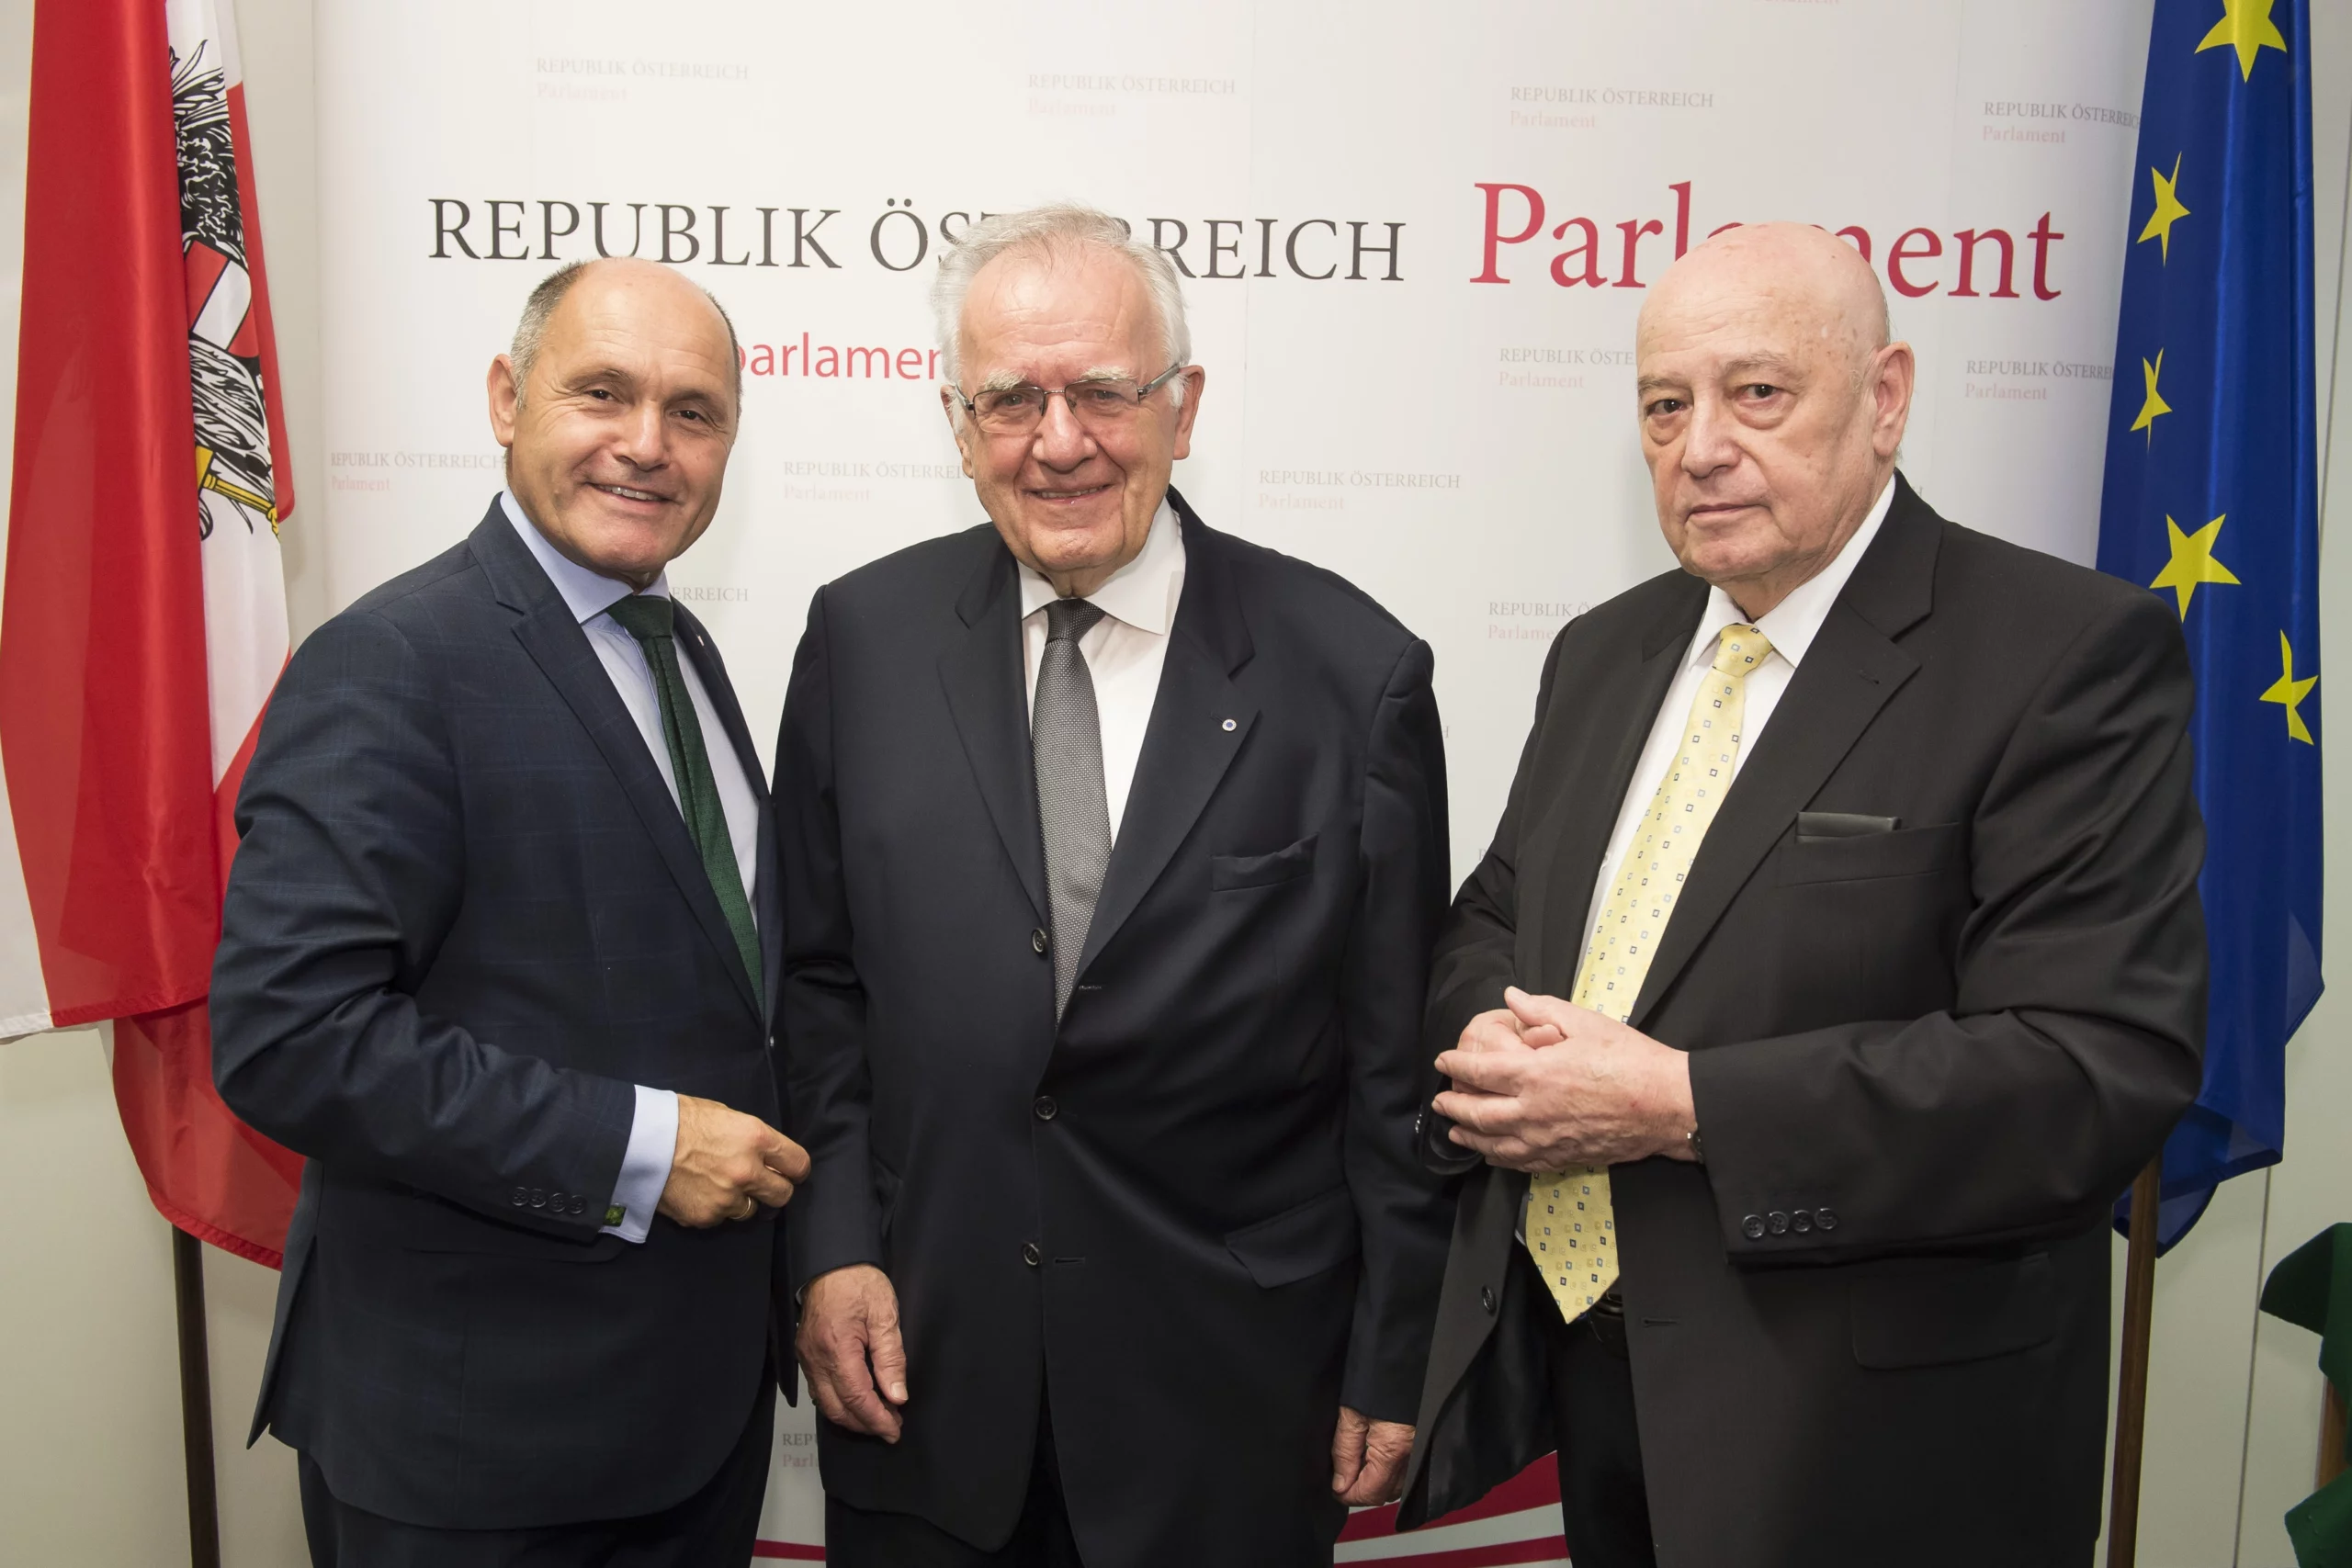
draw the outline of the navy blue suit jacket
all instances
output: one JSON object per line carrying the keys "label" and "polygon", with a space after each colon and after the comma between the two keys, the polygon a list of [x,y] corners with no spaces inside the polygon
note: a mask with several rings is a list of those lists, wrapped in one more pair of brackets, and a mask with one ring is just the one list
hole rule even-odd
{"label": "navy blue suit jacket", "polygon": [[[495,503],[468,541],[370,593],[305,640],[274,694],[237,809],[240,834],[211,994],[216,1081],[227,1103],[259,1131],[308,1156],[254,1422],[310,1455],[343,1502],[407,1522],[450,1529],[514,1528],[650,1513],[690,1495],[715,1473],[765,1389],[777,1225],[772,1214],[697,1233],[658,1217],[642,1246],[599,1234],[624,1156],[639,1083],[707,1098],[780,1122],[769,1022],[656,762],[572,614]],[[678,646],[694,662],[748,777],[761,772],[722,665],[701,626],[680,607]],[[753,892],[772,997],[781,926],[773,871]],[[761,866],[774,867],[772,811],[761,795]]]}

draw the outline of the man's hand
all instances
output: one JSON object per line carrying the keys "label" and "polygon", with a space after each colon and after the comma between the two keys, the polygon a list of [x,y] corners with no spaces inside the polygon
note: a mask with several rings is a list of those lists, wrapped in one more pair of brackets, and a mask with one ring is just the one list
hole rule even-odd
{"label": "man's hand", "polygon": [[1479,1015],[1456,1049],[1439,1056],[1436,1066],[1455,1086],[1434,1100],[1434,1109],[1455,1124],[1449,1136],[1498,1166],[1527,1172],[1556,1171],[1578,1166],[1626,1163],[1657,1155],[1690,1158],[1687,1134],[1695,1125],[1686,1055],[1599,1013],[1552,998],[1532,996],[1512,987],[1505,997],[1523,1046],[1538,1029],[1556,1033],[1557,1041],[1530,1049],[1510,1049],[1500,1023],[1486,1031],[1475,1048],[1469,1035],[1494,1013]]}
{"label": "man's hand", "polygon": [[1332,1446],[1333,1470],[1331,1488],[1338,1499],[1352,1507],[1368,1507],[1395,1501],[1401,1493],[1405,1467],[1412,1447],[1416,1428],[1407,1424],[1373,1420],[1354,1409],[1343,1406],[1340,1411]]}
{"label": "man's hand", "polygon": [[1558,1043],[1563,1037],[1559,1029],[1546,1022],[1531,1027],[1508,1007],[1477,1014],[1464,1026],[1454,1050],[1466,1053],[1507,1051],[1544,1047]]}
{"label": "man's hand", "polygon": [[672,1167],[657,1211],[683,1225],[703,1228],[754,1216],[760,1206],[781,1207],[791,1198],[795,1183],[807,1179],[811,1165],[806,1151],[762,1121],[714,1101],[680,1094],[678,1098],[678,1127]]}
{"label": "man's hand", "polygon": [[819,1411],[835,1425],[895,1444],[899,1438],[903,1421],[898,1407],[907,1404],[906,1364],[894,1288],[881,1269],[869,1265],[853,1265],[821,1274],[806,1288],[796,1348]]}

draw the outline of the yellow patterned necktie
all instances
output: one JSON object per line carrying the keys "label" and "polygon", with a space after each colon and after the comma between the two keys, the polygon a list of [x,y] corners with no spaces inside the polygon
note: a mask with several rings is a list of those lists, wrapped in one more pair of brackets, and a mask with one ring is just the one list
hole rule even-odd
{"label": "yellow patterned necktie", "polygon": [[[1654,795],[1617,872],[1577,976],[1571,1002],[1623,1021],[1630,1012],[1701,843],[1730,784],[1745,722],[1745,679],[1770,651],[1770,640],[1753,626],[1736,624],[1724,628],[1710,674],[1695,696],[1678,752]],[[1616,1280],[1619,1270],[1608,1167],[1591,1166],[1532,1177],[1525,1243],[1566,1320],[1574,1321],[1593,1306]]]}

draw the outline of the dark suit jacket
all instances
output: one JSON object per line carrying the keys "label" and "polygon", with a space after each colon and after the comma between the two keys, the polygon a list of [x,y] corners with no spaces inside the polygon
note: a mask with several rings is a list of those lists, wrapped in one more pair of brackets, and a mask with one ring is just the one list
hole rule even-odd
{"label": "dark suit jacket", "polygon": [[[2190,788],[2190,671],[2171,610],[2142,589],[1946,524],[1899,479],[1897,496],[1710,828],[1629,1021],[1686,1050],[1706,1166],[1655,1158],[1612,1171],[1624,1300],[1652,1523],[1666,1568],[2082,1562],[2098,1530],[2107,1383],[2109,1207],[2199,1089],[2207,964],[2197,887],[2203,833]],[[1428,1044],[1442,1049],[1510,983],[1566,996],[1600,863],[1637,758],[1704,603],[1705,584],[1677,571],[1645,583],[1568,625],[1546,661],[1534,724],[1493,849],[1461,890],[1434,967]],[[1464,1194],[1423,1404],[1408,1521],[1456,1508],[1554,1446],[1538,1329],[1553,1306],[1510,1265],[1524,1176],[1480,1167]],[[1803,832],[1807,812],[1897,818],[1894,830],[1825,840]]]}
{"label": "dark suit jacket", "polygon": [[1041,1393],[1047,1393],[1071,1517],[1090,1565],[1325,1561],[1342,1512],[1329,1495],[1329,1447],[1339,1405],[1408,1421],[1419,1386],[1452,1203],[1413,1147],[1412,1118],[1435,1088],[1417,1025],[1447,878],[1443,764],[1428,648],[1332,574],[1207,529],[1174,493],[1188,570],[1144,745],[1071,1000],[1057,1034],[1043,861],[1027,728],[1016,563],[989,525],[920,545],[852,573],[817,594],[788,692],[777,758],[787,910],[783,999],[791,1125],[816,1162],[787,1243],[797,1284],[848,1264],[879,1264],[895,1282],[909,1343],[910,1403],[897,1447],[820,1427],[824,1483],[854,1506],[918,1514],[973,1543],[1001,1544],[1022,1507]]}
{"label": "dark suit jacket", "polygon": [[[644,1514],[689,1496],[718,1469],[763,1392],[777,1228],[770,1216],[693,1233],[658,1217],[642,1246],[599,1235],[632,1123],[635,1083],[677,1089],[779,1121],[769,1028],[683,820],[643,739],[570,610],[495,503],[467,542],[372,592],[305,639],[274,693],[237,810],[240,832],[210,998],[216,1078],[226,1102],[255,1128],[308,1156],[255,1420],[318,1461],[337,1498],[391,1518],[445,1528],[518,1527]],[[748,774],[758,763],[715,648],[681,606],[678,646],[695,666]],[[774,974],[782,921],[771,873],[757,878],[758,921]],[[763,793],[761,842],[774,842]]]}

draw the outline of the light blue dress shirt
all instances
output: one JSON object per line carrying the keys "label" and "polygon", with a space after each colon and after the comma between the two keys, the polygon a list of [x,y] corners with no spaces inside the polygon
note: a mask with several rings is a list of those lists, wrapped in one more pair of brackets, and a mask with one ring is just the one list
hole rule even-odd
{"label": "light blue dress shirt", "polygon": [[[504,513],[579,623],[643,739],[674,803],[679,794],[662,724],[658,691],[640,643],[605,612],[633,592],[628,584],[598,574],[563,556],[527,518],[510,490],[500,495]],[[673,1165],[679,1120],[676,1093],[638,1084],[631,1132],[611,1203],[623,1211],[621,1223],[602,1229],[633,1244],[644,1241]],[[757,796],[691,659],[678,660],[703,735],[747,900],[756,925]],[[643,592],[649,596],[670,597],[665,573]]]}

